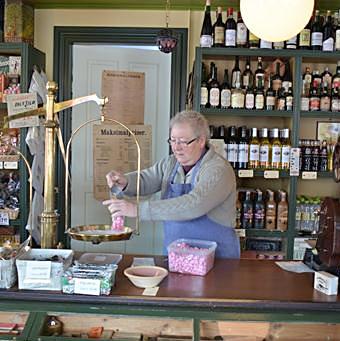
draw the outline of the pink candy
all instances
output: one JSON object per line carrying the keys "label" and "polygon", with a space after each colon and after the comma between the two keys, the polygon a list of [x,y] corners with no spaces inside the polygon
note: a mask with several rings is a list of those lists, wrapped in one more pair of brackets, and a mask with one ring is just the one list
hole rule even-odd
{"label": "pink candy", "polygon": [[112,218],[112,230],[123,230],[124,226],[124,216],[118,216],[114,218]]}
{"label": "pink candy", "polygon": [[190,246],[189,244],[182,242],[176,244],[172,248],[170,245],[168,254],[169,270],[172,272],[176,272],[197,275],[204,275],[213,267],[214,261],[214,252],[210,252],[210,250],[206,248],[201,248],[194,246]]}

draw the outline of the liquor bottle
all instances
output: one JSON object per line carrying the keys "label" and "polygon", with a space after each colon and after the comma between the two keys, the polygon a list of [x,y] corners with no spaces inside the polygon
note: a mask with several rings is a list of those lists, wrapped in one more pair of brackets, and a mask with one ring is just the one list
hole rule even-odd
{"label": "liquor bottle", "polygon": [[293,109],[293,93],[292,84],[293,83],[289,82],[288,90],[285,93],[285,109],[288,111],[292,111]]}
{"label": "liquor bottle", "polygon": [[262,58],[260,57],[258,57],[258,61],[257,68],[255,72],[255,85],[254,85],[256,89],[258,86],[258,80],[260,76],[263,80],[264,78],[264,70],[262,64]]}
{"label": "liquor bottle", "polygon": [[281,169],[289,169],[290,165],[290,156],[291,144],[289,136],[289,130],[288,128],[280,129],[281,152]]}
{"label": "liquor bottle", "polygon": [[212,70],[212,74],[210,83],[209,84],[209,104],[211,108],[218,108],[220,105],[220,87],[219,83],[217,79],[217,68],[215,65]]}
{"label": "liquor bottle", "polygon": [[245,199],[242,204],[242,210],[241,223],[241,227],[245,229],[249,229],[253,227],[253,203],[251,199],[251,193],[248,189],[246,192]]}
{"label": "liquor bottle", "polygon": [[305,85],[306,92],[309,93],[311,87],[312,79],[312,75],[310,67],[306,67],[305,72],[303,75],[303,81]]}
{"label": "liquor bottle", "polygon": [[278,230],[282,231],[286,231],[288,226],[288,210],[287,193],[284,191],[280,190],[279,193],[280,200],[277,206],[277,223],[276,225]]}
{"label": "liquor bottle", "polygon": [[320,18],[319,11],[320,10],[315,10],[315,14],[314,21],[311,28],[311,49],[314,50],[320,50],[322,49],[323,35],[323,30]]}
{"label": "liquor bottle", "polygon": [[270,158],[270,167],[273,169],[277,169],[277,170],[281,168],[281,143],[279,137],[279,130],[278,128],[274,128],[270,130],[271,143],[269,152]]}
{"label": "liquor bottle", "polygon": [[[231,87],[234,88],[236,87],[236,79],[238,78],[240,81],[241,83],[241,71],[239,67],[239,56],[237,56],[235,57],[235,61],[234,68],[232,70],[231,83]],[[240,85],[241,87],[241,84]]]}
{"label": "liquor bottle", "polygon": [[231,106],[233,109],[237,109],[244,108],[245,102],[245,96],[244,92],[241,87],[240,78],[240,73],[236,74],[236,78],[235,89],[234,87],[231,91]]}
{"label": "liquor bottle", "polygon": [[268,137],[268,129],[266,128],[262,128],[259,133],[260,139],[260,148],[259,146],[260,154],[260,168],[265,169],[269,168],[270,165],[269,158],[270,143]]}
{"label": "liquor bottle", "polygon": [[312,153],[311,144],[310,140],[305,140],[304,145],[302,159],[302,171],[311,171],[312,165]]}
{"label": "liquor bottle", "polygon": [[276,64],[276,72],[272,78],[272,86],[274,91],[278,91],[282,86],[282,78],[280,74],[280,64],[278,61]]}
{"label": "liquor bottle", "polygon": [[322,83],[322,78],[320,74],[319,75],[319,70],[313,70],[312,77],[312,86],[316,88],[319,88]]}
{"label": "liquor bottle", "polygon": [[221,86],[221,108],[228,109],[226,108],[230,108],[231,104],[231,93],[230,86],[229,82],[228,69],[225,69],[224,72],[224,77],[223,82]]}
{"label": "liquor bottle", "polygon": [[261,190],[260,189],[256,189],[256,200],[254,206],[254,215],[253,224],[255,229],[263,229],[265,226],[265,205],[263,199],[263,194]]}
{"label": "liquor bottle", "polygon": [[206,68],[204,63],[202,63],[202,76],[200,92],[200,106],[203,108],[207,106],[208,102],[208,88],[207,75]]}
{"label": "liquor bottle", "polygon": [[254,168],[259,168],[259,149],[260,145],[259,141],[257,137],[257,128],[251,128],[251,135],[249,145],[249,168],[256,169]]}
{"label": "liquor bottle", "polygon": [[246,126],[243,126],[239,128],[240,131],[238,145],[238,169],[246,169],[248,168],[249,150],[249,143],[247,134],[247,130]]}
{"label": "liquor bottle", "polygon": [[217,12],[217,17],[216,21],[213,26],[213,46],[216,47],[223,47],[225,43],[225,26],[222,19],[222,8],[219,6],[218,5]]}
{"label": "liquor bottle", "polygon": [[275,110],[275,103],[276,99],[275,94],[277,93],[273,90],[272,85],[272,80],[271,75],[269,75],[268,80],[268,87],[266,92],[265,101],[266,102],[265,107],[266,110]]}
{"label": "liquor bottle", "polygon": [[230,126],[229,129],[228,137],[227,142],[227,159],[233,168],[235,169],[237,168],[238,150],[238,146],[237,131],[235,126]]}
{"label": "liquor bottle", "polygon": [[324,26],[323,27],[323,35],[322,50],[325,51],[333,51],[334,49],[334,43],[335,41],[334,37],[334,33],[332,21],[331,11],[329,10],[328,9],[326,17],[326,22]]}
{"label": "liquor bottle", "polygon": [[309,110],[312,111],[319,111],[320,109],[320,97],[317,88],[313,86],[310,91],[309,102]]}
{"label": "liquor bottle", "polygon": [[292,37],[286,41],[285,42],[285,48],[288,49],[296,49],[297,47],[297,35],[296,35]]}
{"label": "liquor bottle", "polygon": [[272,42],[262,39],[260,39],[260,48],[263,49],[272,49]]}
{"label": "liquor bottle", "polygon": [[322,142],[320,153],[319,167],[319,171],[326,172],[328,169],[328,157],[327,142],[328,141],[324,140]]}
{"label": "liquor bottle", "polygon": [[237,27],[236,39],[236,43],[237,47],[245,47],[247,46],[248,30],[242,19],[241,13],[239,10],[238,14]]}
{"label": "liquor bottle", "polygon": [[319,169],[320,155],[320,144],[318,140],[313,140],[315,141],[311,141],[311,171],[316,171],[316,173]]}
{"label": "liquor bottle", "polygon": [[276,216],[276,203],[274,199],[274,192],[270,190],[267,190],[267,195],[268,199],[267,199],[265,207],[266,207],[265,214],[265,228],[269,230],[275,230]]}
{"label": "liquor bottle", "polygon": [[242,206],[242,204],[240,198],[240,194],[241,193],[237,192],[236,203],[236,213],[235,228],[241,228]]}
{"label": "liquor bottle", "polygon": [[282,111],[286,110],[286,102],[285,91],[283,87],[279,89],[278,94],[276,101],[276,110],[278,110]]}
{"label": "liquor bottle", "polygon": [[340,111],[340,88],[332,88],[331,99],[331,110],[332,112],[336,112]]}
{"label": "liquor bottle", "polygon": [[250,49],[254,49],[259,48],[259,38],[254,34],[250,31],[249,32],[249,47]]}
{"label": "liquor bottle", "polygon": [[227,11],[227,19],[225,25],[225,46],[228,47],[236,47],[236,30],[237,28],[236,23],[233,17],[233,8],[228,8]]}
{"label": "liquor bottle", "polygon": [[279,42],[273,42],[273,49],[278,50],[284,49],[284,46],[285,42],[283,41]]}
{"label": "liquor bottle", "polygon": [[242,75],[243,85],[244,88],[248,87],[253,88],[253,74],[251,70],[250,59],[250,57],[247,57],[246,63],[246,67]]}
{"label": "liquor bottle", "polygon": [[211,2],[210,0],[206,0],[206,2],[205,13],[201,31],[200,40],[200,46],[203,47],[211,47],[213,43],[212,39],[213,27],[212,29],[211,15],[210,10]]}
{"label": "liquor bottle", "polygon": [[335,31],[335,49],[336,51],[340,51],[340,9],[337,16],[336,24]]}
{"label": "liquor bottle", "polygon": [[328,86],[327,82],[324,82],[322,91],[320,99],[320,110],[323,111],[330,111],[331,105],[331,99],[329,93]]}
{"label": "liquor bottle", "polygon": [[262,77],[259,77],[258,80],[258,86],[255,91],[255,109],[258,110],[263,110],[265,105],[265,101],[264,92],[263,86]]}
{"label": "liquor bottle", "polygon": [[298,145],[300,151],[299,156],[299,170],[302,171],[303,165],[302,167],[303,161],[304,150],[305,144],[305,140],[301,140],[300,138]]}
{"label": "liquor bottle", "polygon": [[298,45],[299,43],[299,49],[310,49],[311,41],[311,28],[312,24],[313,16],[312,16],[309,21],[305,27],[299,34]]}
{"label": "liquor bottle", "polygon": [[245,90],[245,108],[250,110],[255,108],[255,95],[253,90],[252,87],[248,86],[247,86]]}
{"label": "liquor bottle", "polygon": [[291,83],[292,81],[292,77],[290,65],[289,61],[288,60],[285,64],[285,69],[284,74],[282,78],[282,86],[286,92],[287,91],[288,91],[290,81]]}
{"label": "liquor bottle", "polygon": [[301,102],[300,107],[301,111],[309,111],[309,91],[307,91],[305,81],[302,81],[303,87],[302,85]]}
{"label": "liquor bottle", "polygon": [[332,76],[331,72],[330,72],[328,67],[325,67],[325,69],[323,73],[321,75],[322,80],[322,84],[327,83],[327,88],[330,90],[332,86]]}
{"label": "liquor bottle", "polygon": [[340,86],[340,61],[338,61],[337,64],[336,71],[334,75],[333,74],[332,83],[332,88],[338,89]]}

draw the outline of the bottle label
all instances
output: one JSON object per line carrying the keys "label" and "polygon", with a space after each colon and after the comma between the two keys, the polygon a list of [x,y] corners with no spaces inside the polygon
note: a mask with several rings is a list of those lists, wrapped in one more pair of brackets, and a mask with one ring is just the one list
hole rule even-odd
{"label": "bottle label", "polygon": [[236,46],[236,31],[232,29],[226,29],[225,32],[225,46],[234,47]]}
{"label": "bottle label", "polygon": [[249,145],[247,144],[239,144],[238,147],[238,162],[244,162],[244,163],[248,162],[248,151]]}
{"label": "bottle label", "polygon": [[273,79],[272,84],[273,90],[276,91],[280,89],[282,85],[282,80],[280,79]]}
{"label": "bottle label", "polygon": [[249,160],[252,161],[259,161],[259,145],[255,144],[250,144],[249,149]]}
{"label": "bottle label", "polygon": [[221,107],[224,108],[229,108],[231,105],[231,93],[230,89],[222,89],[221,94]]}
{"label": "bottle label", "polygon": [[290,151],[291,147],[289,146],[283,146],[282,149],[282,164],[289,164],[290,160]]}
{"label": "bottle label", "polygon": [[340,29],[338,29],[336,30],[335,39],[335,48],[336,50],[340,50]]}
{"label": "bottle label", "polygon": [[255,103],[255,107],[257,110],[261,110],[264,109],[264,95],[262,94],[258,94],[257,96],[256,94]]}
{"label": "bottle label", "polygon": [[286,99],[286,110],[292,110],[293,106],[293,97],[291,96],[287,96]]}
{"label": "bottle label", "polygon": [[265,212],[264,209],[256,209],[254,214],[254,218],[258,220],[263,220],[265,216]]}
{"label": "bottle label", "polygon": [[266,99],[266,105],[269,106],[275,106],[275,97],[273,96],[267,96]]}
{"label": "bottle label", "polygon": [[300,47],[309,47],[310,45],[311,32],[310,29],[303,29],[300,33],[300,38],[299,43]]}
{"label": "bottle label", "polygon": [[339,100],[335,98],[333,100],[332,98],[331,105],[331,111],[334,112],[340,111],[340,100]]}
{"label": "bottle label", "polygon": [[245,24],[243,23],[237,23],[237,45],[246,45],[247,41],[247,28]]}
{"label": "bottle label", "polygon": [[231,100],[232,104],[232,108],[244,108],[244,94],[241,92],[235,92],[237,93],[232,93],[232,97]]}
{"label": "bottle label", "polygon": [[243,85],[244,87],[248,87],[249,85],[249,74],[245,74],[247,75],[243,75]]}
{"label": "bottle label", "polygon": [[237,162],[238,152],[238,145],[236,144],[228,144],[227,147],[227,160],[230,162]]}
{"label": "bottle label", "polygon": [[320,109],[320,98],[318,97],[311,97],[309,103],[309,107],[311,111],[316,111]]}
{"label": "bottle label", "polygon": [[284,47],[284,41],[280,41],[282,42],[274,42],[273,45],[274,49],[283,49]]}
{"label": "bottle label", "polygon": [[261,145],[260,148],[260,162],[268,162],[269,160],[269,146],[267,145]]}
{"label": "bottle label", "polygon": [[277,110],[285,110],[285,103],[286,105],[285,101],[285,98],[278,98],[277,103]]}
{"label": "bottle label", "polygon": [[249,93],[251,94],[246,94],[245,103],[245,108],[248,109],[253,109],[254,107],[254,94]]}
{"label": "bottle label", "polygon": [[309,109],[309,98],[307,97],[302,97],[301,100],[301,110],[304,111],[308,111]]}
{"label": "bottle label", "polygon": [[201,100],[200,102],[201,106],[205,106],[207,104],[208,100],[208,91],[207,87],[201,87]]}
{"label": "bottle label", "polygon": [[210,91],[210,105],[215,107],[219,106],[220,94],[220,92],[218,88],[211,88]]}
{"label": "bottle label", "polygon": [[328,111],[330,110],[331,100],[330,102],[330,97],[328,96],[323,96],[325,97],[321,97],[320,104],[320,110],[324,111]]}
{"label": "bottle label", "polygon": [[311,39],[311,45],[314,46],[320,46],[320,47],[322,46],[323,34],[322,32],[313,32],[311,36],[312,36]]}
{"label": "bottle label", "polygon": [[334,77],[332,84],[332,87],[337,89],[338,88],[340,87],[340,77]]}
{"label": "bottle label", "polygon": [[217,44],[224,44],[224,27],[219,26],[215,26],[214,33],[214,43]]}
{"label": "bottle label", "polygon": [[208,48],[212,47],[212,36],[210,35],[202,35],[200,38],[200,46],[203,47],[210,47]]}
{"label": "bottle label", "polygon": [[286,48],[289,49],[296,49],[297,40],[297,36],[296,35],[294,36],[288,40],[287,40],[286,44]]}
{"label": "bottle label", "polygon": [[271,49],[272,47],[272,42],[261,39],[260,42],[260,48]]}
{"label": "bottle label", "polygon": [[281,147],[279,146],[272,146],[272,163],[279,163],[281,159]]}
{"label": "bottle label", "polygon": [[327,83],[328,90],[329,89],[331,89],[332,81],[332,77],[329,73],[325,73],[327,74],[323,75],[322,79],[322,83]]}
{"label": "bottle label", "polygon": [[323,41],[322,46],[322,50],[325,51],[333,51],[334,47],[334,39],[333,37],[329,37],[329,38]]}

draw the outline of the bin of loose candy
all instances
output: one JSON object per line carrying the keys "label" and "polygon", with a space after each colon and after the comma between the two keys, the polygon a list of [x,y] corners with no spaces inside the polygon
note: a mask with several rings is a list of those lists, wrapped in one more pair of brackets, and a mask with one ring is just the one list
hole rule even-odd
{"label": "bin of loose candy", "polygon": [[170,244],[167,249],[168,251],[168,261],[169,271],[195,275],[199,275],[203,276],[207,274],[214,265],[215,252],[217,245],[217,243],[213,241],[200,240],[186,239],[178,239]]}

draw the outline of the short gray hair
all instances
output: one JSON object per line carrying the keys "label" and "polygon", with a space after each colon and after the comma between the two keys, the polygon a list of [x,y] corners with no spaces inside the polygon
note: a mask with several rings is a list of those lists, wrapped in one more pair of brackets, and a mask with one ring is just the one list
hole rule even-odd
{"label": "short gray hair", "polygon": [[205,137],[207,143],[210,137],[209,125],[207,120],[201,113],[194,111],[189,111],[183,110],[185,111],[178,112],[170,121],[170,130],[172,129],[175,124],[180,124],[185,123],[189,124],[193,131],[197,138],[198,137]]}

